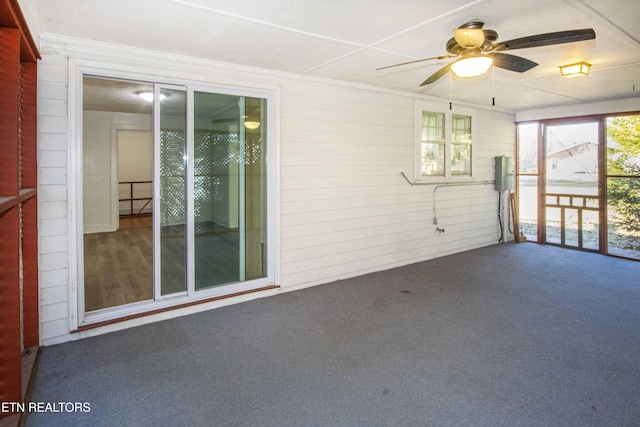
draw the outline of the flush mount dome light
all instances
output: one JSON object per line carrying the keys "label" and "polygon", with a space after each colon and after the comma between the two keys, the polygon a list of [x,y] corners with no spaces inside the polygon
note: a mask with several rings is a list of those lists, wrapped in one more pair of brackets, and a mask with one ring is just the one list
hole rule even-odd
{"label": "flush mount dome light", "polygon": [[493,59],[491,57],[484,55],[470,55],[459,60],[451,64],[451,70],[459,77],[474,77],[486,73],[493,63]]}
{"label": "flush mount dome light", "polygon": [[[153,102],[154,98],[154,93],[149,91],[144,91],[142,92],[138,92],[137,94],[144,100],[148,102]],[[160,101],[161,101],[166,98],[166,94],[160,93],[159,97]]]}

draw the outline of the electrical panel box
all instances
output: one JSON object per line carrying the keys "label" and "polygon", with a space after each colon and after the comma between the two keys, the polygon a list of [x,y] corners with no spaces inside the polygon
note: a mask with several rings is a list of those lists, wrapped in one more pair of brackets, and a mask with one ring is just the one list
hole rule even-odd
{"label": "electrical panel box", "polygon": [[495,156],[495,187],[496,191],[505,191],[514,190],[515,186],[515,166],[513,157],[499,156]]}

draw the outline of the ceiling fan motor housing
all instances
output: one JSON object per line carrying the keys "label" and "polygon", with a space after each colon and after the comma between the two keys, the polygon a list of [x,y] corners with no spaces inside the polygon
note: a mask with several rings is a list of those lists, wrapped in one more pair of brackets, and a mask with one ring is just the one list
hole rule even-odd
{"label": "ceiling fan motor housing", "polygon": [[481,29],[457,28],[459,29],[454,30],[454,38],[458,45],[465,49],[477,49],[481,48],[484,43],[485,38],[483,30]]}

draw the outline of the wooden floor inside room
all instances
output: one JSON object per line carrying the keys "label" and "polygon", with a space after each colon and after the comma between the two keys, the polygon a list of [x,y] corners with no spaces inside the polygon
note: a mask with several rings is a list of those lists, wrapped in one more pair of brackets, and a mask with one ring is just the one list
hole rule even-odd
{"label": "wooden floor inside room", "polygon": [[118,231],[113,232],[84,234],[84,271],[85,311],[91,311],[151,299],[153,295],[153,256],[152,215],[135,217],[121,217]]}

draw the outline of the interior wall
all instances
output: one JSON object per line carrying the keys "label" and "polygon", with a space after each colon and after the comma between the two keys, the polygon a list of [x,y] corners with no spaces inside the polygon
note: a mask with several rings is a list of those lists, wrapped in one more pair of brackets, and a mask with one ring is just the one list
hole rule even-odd
{"label": "interior wall", "polygon": [[[117,130],[117,176],[118,182],[141,182],[153,180],[153,135],[151,131],[139,131]],[[152,197],[152,183],[147,184],[133,184],[133,186],[125,184],[118,184],[119,199]],[[131,213],[136,214],[143,209],[144,213],[151,212],[151,203],[146,200],[133,200],[133,212],[131,212],[131,204],[127,201],[119,203],[119,214],[126,215]]]}
{"label": "interior wall", "polygon": [[85,111],[83,117],[84,134],[83,139],[83,164],[84,186],[83,196],[84,232],[89,233],[115,231],[118,225],[117,220],[118,205],[113,202],[118,199],[119,188],[114,186],[114,178],[113,174],[117,174],[117,165],[112,164],[115,160],[116,141],[114,133],[119,129],[151,130],[151,116],[147,114],[114,113],[109,112]]}
{"label": "interior wall", "polygon": [[[45,54],[40,64],[39,103],[53,106],[40,112],[40,156],[55,151],[66,158],[75,143],[66,125],[74,119],[67,116],[67,60],[108,61],[116,68],[189,80],[278,90],[277,140],[272,148],[278,153],[277,236],[276,279],[281,291],[293,290],[497,243],[499,236],[497,216],[497,194],[491,185],[439,188],[436,193],[434,185],[410,186],[400,172],[413,176],[414,154],[414,103],[428,98],[364,86],[267,72],[246,68],[172,57],[130,48],[101,45],[92,42],[49,35],[42,40]],[[44,216],[62,218],[68,222],[69,230],[43,229],[41,256],[50,260],[44,264],[49,274],[40,281],[45,294],[42,299],[42,343],[49,344],[80,338],[88,334],[69,334],[74,313],[63,313],[60,306],[73,307],[72,283],[77,283],[72,247],[67,244],[75,224],[72,213],[66,207],[74,190],[74,179],[59,185],[40,180],[40,192],[45,197],[39,208]],[[498,155],[514,156],[515,127],[513,114],[479,108],[476,113],[475,180],[494,179],[494,157]],[[110,326],[121,328],[150,321],[142,318]],[[438,227],[446,229],[446,233],[438,233],[433,222],[435,201],[437,201]],[[105,127],[115,119],[97,115],[93,118]],[[430,100],[441,107],[448,107],[448,101]],[[164,317],[187,313],[183,311],[162,313]]]}

